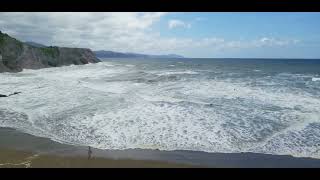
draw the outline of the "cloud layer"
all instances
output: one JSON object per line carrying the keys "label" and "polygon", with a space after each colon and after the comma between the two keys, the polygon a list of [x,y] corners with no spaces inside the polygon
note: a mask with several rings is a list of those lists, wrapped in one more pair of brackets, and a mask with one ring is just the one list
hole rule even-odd
{"label": "cloud layer", "polygon": [[[0,13],[0,26],[3,31],[24,40],[33,41],[50,45],[56,45],[80,47],[89,47],[93,49],[100,49],[123,50],[133,51],[138,50],[137,47],[143,48],[139,50],[147,49],[150,42],[144,43],[149,40],[150,28],[157,21],[167,13],[129,13]],[[144,44],[143,47],[136,44]]]}
{"label": "cloud layer", "polygon": [[170,20],[168,21],[168,25],[169,29],[178,28],[178,27],[187,28],[191,28],[191,24],[189,23],[187,23],[183,21],[175,19]]}
{"label": "cloud layer", "polygon": [[[76,47],[86,47],[95,50],[110,50],[128,52],[133,52],[157,54],[181,53],[182,55],[193,56],[187,53],[199,49],[214,52],[228,49],[230,50],[235,49],[256,48],[268,46],[285,46],[298,43],[300,41],[293,39],[280,39],[272,37],[261,37],[254,40],[228,40],[217,37],[210,37],[198,39],[196,38],[181,38],[177,37],[171,38],[161,36],[161,32],[153,28],[154,24],[168,14],[163,12],[137,13],[135,12],[121,13],[42,13],[0,13],[0,24],[1,30],[15,37],[24,41],[32,41],[49,45]],[[177,27],[190,28],[191,25],[182,21],[175,19],[168,20],[168,27],[172,29]]]}

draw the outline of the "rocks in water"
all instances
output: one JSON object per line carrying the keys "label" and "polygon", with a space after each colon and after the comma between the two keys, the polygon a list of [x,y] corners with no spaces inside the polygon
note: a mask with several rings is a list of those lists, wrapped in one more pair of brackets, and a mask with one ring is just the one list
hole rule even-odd
{"label": "rocks in water", "polygon": [[20,94],[22,92],[14,92],[14,93],[7,95],[0,94],[0,97],[8,97],[14,95]]}
{"label": "rocks in water", "polygon": [[20,94],[22,92],[15,92],[9,95],[10,96]]}

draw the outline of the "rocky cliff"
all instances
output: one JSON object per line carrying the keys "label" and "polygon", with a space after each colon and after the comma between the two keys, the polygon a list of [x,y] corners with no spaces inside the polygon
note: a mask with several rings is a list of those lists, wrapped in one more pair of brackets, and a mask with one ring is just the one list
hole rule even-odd
{"label": "rocky cliff", "polygon": [[90,49],[76,48],[54,47],[36,47],[20,41],[5,34],[0,31],[0,72],[18,72],[24,69],[37,69],[51,67],[57,67],[67,65],[77,65],[101,62]]}

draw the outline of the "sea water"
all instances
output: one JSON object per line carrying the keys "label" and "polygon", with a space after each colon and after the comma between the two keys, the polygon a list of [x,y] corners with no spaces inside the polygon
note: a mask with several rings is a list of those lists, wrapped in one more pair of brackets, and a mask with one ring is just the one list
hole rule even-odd
{"label": "sea water", "polygon": [[320,60],[260,59],[105,59],[102,63],[74,66],[69,66],[36,70],[25,70],[19,73],[0,73],[0,94],[10,94],[14,92],[22,92],[19,94],[0,99],[0,127],[11,127],[30,134],[51,139],[63,143],[89,146],[101,149],[136,149],[185,150],[211,152],[251,152],[271,154],[286,154],[295,156],[320,158]]}

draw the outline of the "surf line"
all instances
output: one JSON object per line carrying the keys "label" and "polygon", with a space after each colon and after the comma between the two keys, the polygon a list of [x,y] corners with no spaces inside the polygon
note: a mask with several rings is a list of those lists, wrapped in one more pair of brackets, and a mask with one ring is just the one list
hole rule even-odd
{"label": "surf line", "polygon": [[26,158],[27,161],[26,161],[19,163],[6,163],[0,164],[0,166],[12,165],[15,166],[24,165],[26,169],[27,168],[30,168],[32,163],[32,160],[38,157],[40,155],[36,154],[32,156]]}

